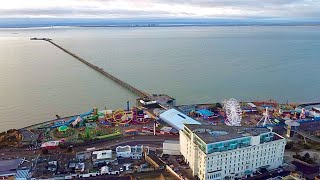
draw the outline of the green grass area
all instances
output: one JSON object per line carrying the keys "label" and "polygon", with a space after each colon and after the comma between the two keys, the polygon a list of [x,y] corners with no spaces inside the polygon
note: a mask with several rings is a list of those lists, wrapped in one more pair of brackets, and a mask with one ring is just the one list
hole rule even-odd
{"label": "green grass area", "polygon": [[71,128],[66,131],[62,132],[58,131],[58,129],[54,129],[53,133],[54,137],[59,138],[66,138],[75,134],[75,130]]}
{"label": "green grass area", "polygon": [[118,131],[114,133],[101,136],[94,137],[97,139],[112,139],[116,138],[121,137],[122,133],[119,131]]}

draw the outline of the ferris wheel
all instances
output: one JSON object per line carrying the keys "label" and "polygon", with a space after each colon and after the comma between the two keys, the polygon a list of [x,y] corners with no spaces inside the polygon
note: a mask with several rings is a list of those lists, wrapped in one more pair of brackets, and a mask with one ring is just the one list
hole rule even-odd
{"label": "ferris wheel", "polygon": [[242,110],[239,103],[236,99],[232,98],[228,100],[227,100],[225,104],[224,103],[224,108],[226,113],[226,117],[225,124],[229,126],[240,126],[241,124],[242,114]]}

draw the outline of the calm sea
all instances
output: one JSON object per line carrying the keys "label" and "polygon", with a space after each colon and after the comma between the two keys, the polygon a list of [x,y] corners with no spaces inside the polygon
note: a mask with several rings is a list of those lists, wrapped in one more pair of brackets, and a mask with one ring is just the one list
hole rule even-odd
{"label": "calm sea", "polygon": [[214,102],[233,97],[242,100],[268,99],[272,98],[282,102],[319,101],[320,83],[320,27],[263,27],[249,26],[247,27],[194,27],[148,28],[85,28],[66,27],[56,28],[4,29],[0,29],[0,131],[12,128],[18,128],[35,123],[55,118],[56,114],[64,116],[85,112],[95,106],[101,109],[125,108],[127,99],[133,104],[136,96],[127,91],[50,44],[42,41],[30,41],[29,37],[50,37],[57,43],[93,63],[112,73],[127,82],[141,89],[151,93],[165,93],[176,98],[179,104]]}

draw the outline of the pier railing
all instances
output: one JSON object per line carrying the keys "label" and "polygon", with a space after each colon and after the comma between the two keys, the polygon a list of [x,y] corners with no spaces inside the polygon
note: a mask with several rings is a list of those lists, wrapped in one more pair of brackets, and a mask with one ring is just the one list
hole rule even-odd
{"label": "pier railing", "polygon": [[116,83],[132,92],[140,97],[151,99],[152,97],[152,96],[145,92],[140,90],[129,84],[123,81],[109,73],[105,71],[101,68],[89,62],[75,54],[71,52],[59,45],[55,43],[50,39],[43,39],[46,41],[52,44],[68,54],[85,64],[93,69],[107,77]]}

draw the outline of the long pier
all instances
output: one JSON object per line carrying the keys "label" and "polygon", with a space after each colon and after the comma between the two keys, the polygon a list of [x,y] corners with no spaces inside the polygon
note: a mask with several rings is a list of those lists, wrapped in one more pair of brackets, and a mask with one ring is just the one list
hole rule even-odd
{"label": "long pier", "polygon": [[140,97],[145,98],[152,99],[152,96],[149,94],[123,81],[109,73],[105,71],[101,68],[89,62],[75,54],[66,49],[59,45],[55,43],[50,39],[40,39],[38,40],[43,40],[48,42],[52,44],[63,51],[90,67],[103,75],[107,77],[119,85],[127,89]]}

